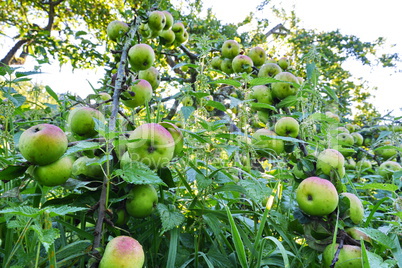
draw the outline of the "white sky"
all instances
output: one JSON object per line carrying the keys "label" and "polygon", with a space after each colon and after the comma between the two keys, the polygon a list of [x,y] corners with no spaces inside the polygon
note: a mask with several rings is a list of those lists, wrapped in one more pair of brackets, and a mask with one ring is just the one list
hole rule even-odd
{"label": "white sky", "polygon": [[[381,36],[386,38],[389,44],[397,44],[393,52],[402,52],[402,36],[399,31],[402,24],[402,16],[400,16],[400,0],[384,0],[380,2],[372,0],[339,0],[335,1],[321,0],[284,0],[280,6],[284,7],[287,11],[294,6],[297,15],[301,20],[301,26],[310,29],[316,29],[326,31],[340,29],[342,34],[356,35],[364,41],[370,42]],[[393,110],[393,115],[402,116],[401,106],[402,88],[402,73],[397,73],[393,70],[389,69],[363,67],[358,63],[351,61],[344,65],[357,77],[362,77],[370,82],[370,86],[379,88],[373,94],[375,98],[373,102],[381,113]],[[75,70],[73,74],[70,67],[63,66],[60,73],[60,68],[56,66],[43,66],[42,71],[46,72],[37,78],[37,82],[49,85],[57,92],[76,92],[84,96],[92,92],[88,80],[94,87],[98,87],[97,82],[103,75],[103,70]],[[254,12],[256,7],[263,0],[203,0],[205,8],[212,7],[216,17],[224,22],[238,22],[251,12]],[[270,17],[269,10],[265,10],[263,14],[258,14],[258,17]],[[274,22],[270,25],[274,25],[282,21]],[[1,58],[4,53],[0,53]]]}

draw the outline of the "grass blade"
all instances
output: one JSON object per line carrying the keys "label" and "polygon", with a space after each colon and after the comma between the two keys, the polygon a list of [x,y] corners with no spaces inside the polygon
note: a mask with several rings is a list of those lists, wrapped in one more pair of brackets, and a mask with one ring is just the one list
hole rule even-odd
{"label": "grass blade", "polygon": [[246,255],[243,242],[242,243],[241,237],[236,225],[233,217],[228,207],[226,205],[225,207],[229,221],[231,227],[231,231],[233,238],[236,254],[241,265],[244,268],[248,267]]}

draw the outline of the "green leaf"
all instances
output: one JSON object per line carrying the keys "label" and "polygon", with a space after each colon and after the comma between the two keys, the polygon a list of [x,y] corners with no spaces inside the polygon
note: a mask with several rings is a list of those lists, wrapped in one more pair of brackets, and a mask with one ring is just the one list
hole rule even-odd
{"label": "green leaf", "polygon": [[82,31],[78,31],[75,33],[75,37],[78,37],[82,35],[86,35],[87,33],[88,32],[84,31],[80,30]]}
{"label": "green leaf", "polygon": [[331,88],[327,86],[323,87],[325,88],[324,92],[328,94],[332,99],[338,102],[338,98],[334,90]]}
{"label": "green leaf", "polygon": [[92,150],[100,148],[102,144],[96,142],[80,141],[75,145],[71,147],[69,147],[66,153],[68,155],[74,154],[81,151]]}
{"label": "green leaf", "polygon": [[290,142],[303,143],[308,143],[305,141],[290,137],[278,136],[265,135],[261,135],[259,138],[263,139],[261,140],[266,140],[277,139]]}
{"label": "green leaf", "polygon": [[8,208],[1,210],[0,211],[0,215],[1,213],[6,214],[10,214],[24,216],[33,218],[36,217],[42,213],[42,212],[40,209],[31,207],[32,206],[22,206],[20,207],[16,207]]}
{"label": "green leaf", "polygon": [[182,113],[185,120],[187,120],[195,110],[196,109],[192,106],[182,106],[181,109],[181,113]]}
{"label": "green leaf", "polygon": [[26,100],[26,97],[20,94],[16,94],[8,95],[10,94],[5,94],[5,98],[6,96],[17,108],[23,105]]}
{"label": "green leaf", "polygon": [[247,196],[255,202],[258,203],[262,204],[260,203],[269,195],[270,195],[272,190],[263,183],[260,182],[253,178],[249,178],[251,179],[243,180],[239,181],[239,185],[241,185],[246,190],[247,194]]}
{"label": "green leaf", "polygon": [[203,174],[201,174],[197,173],[195,178],[197,182],[198,189],[201,191],[206,189],[206,188],[212,184],[212,179],[208,177],[207,177]]}
{"label": "green leaf", "polygon": [[86,249],[88,249],[91,245],[92,244],[90,240],[80,240],[73,242],[64,246],[59,250],[56,253],[56,255],[58,267],[62,267],[62,266],[67,264],[68,261],[76,259],[80,256],[85,255],[87,254]]}
{"label": "green leaf", "polygon": [[264,85],[275,82],[280,82],[282,81],[273,78],[267,77],[258,77],[260,78],[255,78],[250,81],[250,85],[251,87],[259,85]]}
{"label": "green leaf", "polygon": [[284,263],[284,267],[286,268],[290,268],[290,265],[288,255],[286,250],[280,241],[276,238],[272,236],[267,236],[269,237],[264,237],[264,239],[268,239],[274,242],[277,247],[279,250],[282,256]]}
{"label": "green leaf", "polygon": [[179,63],[173,67],[173,69],[182,68],[180,67],[186,66],[191,67],[195,69],[199,67],[199,65],[190,63],[182,62],[180,63]]}
{"label": "green leaf", "polygon": [[236,253],[236,255],[240,263],[242,268],[248,268],[248,265],[246,256],[245,247],[240,235],[233,217],[231,213],[229,208],[226,205],[225,207],[231,228],[231,233],[233,238],[233,242],[235,247]]}
{"label": "green leaf", "polygon": [[161,219],[162,225],[162,233],[166,232],[180,226],[184,221],[185,219],[184,215],[181,213],[173,206],[172,205],[168,206],[164,204],[158,202],[157,206],[157,210],[159,213]]}
{"label": "green leaf", "polygon": [[45,88],[48,94],[59,103],[59,99],[56,93],[52,90],[50,86],[46,85]]}
{"label": "green leaf", "polygon": [[226,111],[226,107],[221,103],[216,101],[208,100],[210,101],[207,101],[206,105],[211,106],[217,109],[222,111]]}
{"label": "green leaf", "polygon": [[114,174],[121,177],[124,180],[129,183],[136,184],[145,184],[162,185],[166,186],[162,179],[157,175],[155,171],[152,170],[147,166],[141,162],[133,161],[122,166],[121,169],[114,170]]}
{"label": "green leaf", "polygon": [[2,181],[6,181],[18,178],[24,174],[28,167],[29,166],[8,166],[1,170],[0,171],[0,177]]}
{"label": "green leaf", "polygon": [[57,207],[48,207],[44,209],[49,213],[50,218],[51,217],[60,216],[65,215],[70,213],[74,213],[80,211],[86,210],[89,208],[81,207],[72,207],[65,205]]}
{"label": "green leaf", "polygon": [[231,97],[229,97],[230,101],[230,108],[232,108],[236,107],[240,104],[244,102],[239,99],[234,97],[229,96]]}
{"label": "green leaf", "polygon": [[385,234],[379,230],[371,228],[362,228],[358,227],[355,229],[357,229],[367,235],[373,240],[389,249],[393,249],[395,248],[395,244],[394,241]]}
{"label": "green leaf", "polygon": [[398,188],[398,186],[393,184],[379,183],[370,183],[360,186],[356,186],[356,189],[368,189],[383,190],[395,192]]}
{"label": "green leaf", "polygon": [[402,148],[401,147],[386,145],[388,146],[383,146],[375,148],[374,151],[381,150],[390,149],[394,149],[399,151],[402,152]]}
{"label": "green leaf", "polygon": [[56,239],[60,237],[60,232],[59,230],[55,228],[47,229],[43,229],[36,225],[34,225],[30,227],[33,231],[34,230],[38,237],[40,242],[41,242],[47,252]]}
{"label": "green leaf", "polygon": [[33,71],[29,71],[27,72],[15,72],[15,76],[18,78],[27,76],[32,75],[39,74],[42,72]]}
{"label": "green leaf", "polygon": [[276,107],[268,104],[267,103],[253,102],[252,105],[253,108],[260,108],[269,109],[274,111],[277,112],[277,111]]}
{"label": "green leaf", "polygon": [[179,236],[179,229],[177,228],[175,228],[171,230],[170,235],[170,239],[168,256],[168,260],[166,266],[166,268],[174,268],[175,266],[176,259],[177,253],[178,244]]}
{"label": "green leaf", "polygon": [[231,85],[235,87],[240,87],[243,85],[240,82],[232,79],[219,79],[211,81],[210,80],[209,84],[224,84]]}
{"label": "green leaf", "polygon": [[293,95],[291,96],[289,96],[284,99],[275,106],[278,108],[280,108],[294,106],[297,102],[297,96]]}

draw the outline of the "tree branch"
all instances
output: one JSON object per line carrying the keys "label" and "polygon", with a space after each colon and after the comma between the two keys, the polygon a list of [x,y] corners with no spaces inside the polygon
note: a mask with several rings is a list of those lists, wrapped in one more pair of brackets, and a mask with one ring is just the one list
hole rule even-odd
{"label": "tree branch", "polygon": [[20,40],[15,44],[1,61],[1,63],[8,66],[12,63],[15,56],[15,55],[20,48],[30,40],[28,39],[24,39]]}
{"label": "tree branch", "polygon": [[[109,133],[114,133],[116,129],[116,120],[119,109],[119,100],[120,94],[124,85],[125,79],[125,68],[128,55],[128,51],[131,46],[131,41],[137,31],[138,25],[137,21],[135,20],[129,32],[125,43],[123,48],[121,57],[120,64],[117,71],[117,76],[112,99],[113,99],[112,110],[111,115],[109,121]],[[99,202],[99,206],[98,217],[95,228],[94,235],[93,248],[95,256],[98,254],[97,249],[101,244],[102,232],[103,228],[103,224],[105,220],[105,214],[107,209],[108,189],[109,182],[109,178],[106,174],[103,181],[101,194]],[[110,152],[113,150],[113,139],[107,142],[107,151]],[[107,164],[112,167],[112,160],[109,160]]]}
{"label": "tree branch", "polygon": [[290,31],[281,24],[278,24],[266,33],[265,36],[268,37],[273,34],[282,35],[287,35],[289,32]]}

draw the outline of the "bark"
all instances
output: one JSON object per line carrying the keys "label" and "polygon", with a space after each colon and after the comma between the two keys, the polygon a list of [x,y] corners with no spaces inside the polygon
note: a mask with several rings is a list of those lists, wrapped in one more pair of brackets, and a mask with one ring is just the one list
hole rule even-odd
{"label": "bark", "polygon": [[[31,34],[26,36],[22,39],[18,40],[15,44],[9,51],[4,58],[0,60],[1,65],[8,65],[6,66],[15,65],[23,65],[27,56],[28,56],[27,46],[35,42],[35,34]],[[47,31],[50,37],[52,27],[53,27],[55,16],[56,16],[55,7],[60,4],[66,0],[60,0],[56,1],[52,1],[46,2],[39,6],[48,14],[48,18],[47,25],[41,29],[38,25],[34,24],[35,28],[39,28],[42,31]],[[16,56],[17,52],[22,48],[23,50],[19,57]]]}

